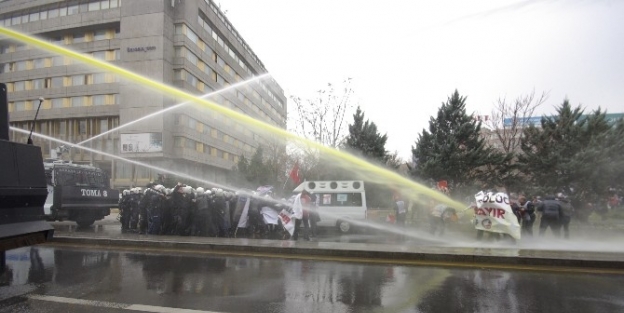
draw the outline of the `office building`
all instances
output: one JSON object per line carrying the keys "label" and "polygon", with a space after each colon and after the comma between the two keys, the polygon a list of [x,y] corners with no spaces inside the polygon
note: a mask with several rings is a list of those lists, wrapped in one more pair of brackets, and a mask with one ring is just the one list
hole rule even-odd
{"label": "office building", "polygon": [[[266,68],[212,0],[183,1],[177,0],[95,0],[89,1],[19,0],[0,1],[0,25],[38,36],[58,45],[87,54],[196,95],[203,95],[267,72]],[[5,39],[0,42],[0,82],[7,83],[11,126],[30,130],[40,96],[44,99],[34,131],[73,143],[77,143],[113,128],[183,101],[120,79],[116,75],[80,63],[68,58]],[[249,157],[265,139],[243,124],[202,107],[190,105],[178,110],[154,117],[92,141],[85,146],[219,183],[227,183],[229,172],[242,155]],[[215,96],[211,100],[229,108],[282,128],[286,127],[287,108],[283,89],[270,78]],[[75,162],[93,164],[110,172],[114,187],[141,186],[159,177],[157,171],[74,148],[61,156]],[[36,139],[35,143],[41,146],[45,158],[53,156],[59,144],[53,141]],[[25,135],[13,132],[13,140],[24,141]]]}

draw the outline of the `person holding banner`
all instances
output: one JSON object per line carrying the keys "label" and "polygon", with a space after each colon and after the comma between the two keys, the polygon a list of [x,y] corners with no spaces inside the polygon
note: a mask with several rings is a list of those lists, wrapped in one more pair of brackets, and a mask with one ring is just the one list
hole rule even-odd
{"label": "person holding banner", "polygon": [[477,239],[481,239],[484,232],[495,233],[497,238],[499,234],[508,235],[515,240],[520,240],[521,236],[520,224],[517,217],[514,213],[508,196],[504,193],[500,192],[482,192],[475,195],[476,202],[474,207],[475,213],[475,218],[474,222],[475,228],[478,230]]}
{"label": "person holding banner", "polygon": [[309,226],[308,221],[311,199],[310,195],[308,191],[304,189],[300,194],[296,196],[293,205],[293,218],[295,218],[295,225],[294,232],[291,238],[295,241],[298,240],[299,233],[301,232],[301,225],[302,221],[304,230],[303,235],[305,240],[309,241]]}
{"label": "person holding banner", "polygon": [[519,196],[518,203],[520,207],[521,225],[521,231],[523,235],[533,236],[533,225],[536,218],[535,213],[535,208],[532,202],[527,200],[526,196]]}

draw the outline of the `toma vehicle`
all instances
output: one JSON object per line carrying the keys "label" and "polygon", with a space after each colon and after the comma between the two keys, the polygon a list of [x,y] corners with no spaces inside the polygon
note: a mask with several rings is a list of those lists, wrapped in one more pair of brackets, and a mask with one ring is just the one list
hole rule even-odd
{"label": "toma vehicle", "polygon": [[48,194],[44,208],[45,215],[50,220],[72,220],[82,227],[86,227],[110,214],[110,209],[118,205],[120,191],[110,188],[110,181],[108,175],[99,168],[91,166],[74,164],[61,161],[46,160],[44,164],[45,170]]}
{"label": "toma vehicle", "polygon": [[7,93],[6,84],[0,83],[0,270],[3,270],[5,259],[5,251],[44,242],[52,237],[53,229],[44,219],[43,207],[45,202],[47,191],[41,149],[35,145],[18,143],[9,141],[9,123]]}
{"label": "toma vehicle", "polygon": [[302,183],[292,191],[295,193],[299,193],[305,189],[316,196],[316,208],[320,216],[320,220],[316,225],[323,226],[337,227],[340,232],[345,233],[353,231],[353,220],[365,220],[367,211],[366,200],[364,185],[363,181],[307,181]]}

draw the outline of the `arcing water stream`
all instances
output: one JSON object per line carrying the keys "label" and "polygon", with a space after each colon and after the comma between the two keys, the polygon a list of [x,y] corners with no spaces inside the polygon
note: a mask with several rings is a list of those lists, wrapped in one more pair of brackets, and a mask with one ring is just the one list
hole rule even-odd
{"label": "arcing water stream", "polygon": [[[190,102],[198,103],[213,111],[217,112],[243,123],[250,127],[268,132],[272,136],[308,146],[327,155],[335,165],[349,170],[351,175],[362,179],[392,186],[402,191],[404,195],[421,194],[459,210],[464,210],[464,205],[449,198],[444,195],[412,181],[393,172],[374,165],[352,155],[326,147],[316,142],[301,138],[285,130],[254,119],[249,116],[237,112],[210,101],[205,100],[164,84],[160,83],[124,69],[90,57],[6,28],[0,27],[0,33],[11,38],[42,49],[79,60],[90,65],[116,74],[128,80],[151,88],[157,92],[170,96],[185,99]],[[622,249],[618,243],[619,236],[613,236],[610,241],[605,238],[597,241],[595,237],[571,241],[553,240],[531,240],[521,243],[522,248],[529,247],[536,249],[555,250],[559,249],[589,251],[621,251]],[[421,231],[411,231],[407,232],[383,225],[362,222],[357,224],[370,228],[374,228],[403,235],[408,238],[423,239],[431,242],[459,247],[482,247],[485,243],[477,243],[464,237],[455,238],[446,235],[444,239],[429,236]],[[236,189],[182,173],[174,172],[158,167],[70,143],[49,136],[33,133],[33,135],[119,160],[142,166],[213,186],[217,186],[226,189]],[[11,127],[12,131],[21,132],[27,131]],[[496,248],[497,244],[491,245],[485,244]]]}
{"label": "arcing water stream", "polygon": [[[196,182],[210,186],[235,191],[241,191],[237,188],[220,184],[182,173],[174,172],[170,170],[127,158],[125,158],[98,150],[82,146],[73,145],[72,143],[49,136],[34,132],[33,131],[32,135],[43,139],[53,141],[65,145],[71,146],[85,151],[94,153],[114,159],[152,169],[164,173],[170,174]],[[353,220],[352,223],[360,227],[365,227],[372,230],[378,230],[403,236],[409,238],[419,240],[426,240],[430,242],[442,242],[442,239],[430,238],[421,232],[413,231],[407,231],[386,225],[362,221]],[[20,133],[28,135],[30,132],[26,130],[14,127],[10,127],[10,130]],[[330,212],[325,212],[322,214],[338,219],[342,217],[340,214],[334,214]],[[281,200],[272,200],[277,203],[281,203]]]}
{"label": "arcing water stream", "polygon": [[106,70],[128,80],[142,85],[162,94],[183,99],[200,104],[211,110],[222,114],[256,129],[265,131],[271,135],[305,145],[323,153],[345,169],[349,170],[353,175],[368,181],[373,181],[395,187],[407,195],[419,193],[459,210],[465,209],[463,204],[427,187],[414,182],[394,172],[374,165],[364,160],[349,154],[324,146],[317,142],[302,138],[283,129],[255,119],[249,116],[229,109],[213,102],[205,100],[178,89],[145,77],[125,69],[91,57],[53,44],[48,42],[4,27],[0,27],[0,34],[21,42],[44,50],[75,59],[95,67]]}
{"label": "arcing water stream", "polygon": [[[175,110],[180,108],[193,102],[191,101],[186,101],[149,114],[106,131],[78,143],[75,145],[82,145],[91,141],[98,138],[114,132],[150,118],[161,115],[167,112]],[[208,93],[199,97],[203,99],[218,95],[227,91],[232,90],[250,83],[254,81],[263,79],[271,75],[268,73],[257,76],[251,78],[226,87],[219,90]]]}

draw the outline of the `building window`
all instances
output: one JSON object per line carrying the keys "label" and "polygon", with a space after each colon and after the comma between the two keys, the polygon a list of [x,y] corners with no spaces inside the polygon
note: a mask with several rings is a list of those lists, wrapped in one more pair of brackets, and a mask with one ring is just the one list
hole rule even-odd
{"label": "building window", "polygon": [[94,32],[94,40],[103,40],[107,39],[107,30],[98,30]]}
{"label": "building window", "polygon": [[59,88],[64,86],[64,77],[52,77],[51,82],[51,87],[54,88]]}
{"label": "building window", "polygon": [[61,98],[56,98],[51,100],[52,108],[63,108],[63,99]]}
{"label": "building window", "polygon": [[73,43],[80,43],[85,42],[85,34],[77,34],[73,35]]}
{"label": "building window", "polygon": [[176,24],[175,27],[175,34],[179,35],[184,34],[184,25],[182,24]]}
{"label": "building window", "polygon": [[195,149],[195,141],[187,138],[185,138],[185,148],[191,149]]}
{"label": "building window", "polygon": [[199,39],[197,35],[191,30],[187,28],[186,30],[186,34],[189,39],[194,43],[197,44],[199,41]]}
{"label": "building window", "polygon": [[29,18],[31,22],[38,21],[39,19],[39,12],[35,13],[31,13]]}
{"label": "building window", "polygon": [[63,136],[66,135],[66,131],[67,123],[66,121],[60,121],[59,124],[59,135]]}
{"label": "building window", "polygon": [[86,135],[87,133],[87,121],[85,120],[81,120],[79,123],[79,134],[82,135]]}
{"label": "building window", "polygon": [[197,86],[197,83],[198,81],[196,77],[188,73],[186,73],[186,79],[187,83],[193,86]]}
{"label": "building window", "polygon": [[83,106],[83,97],[79,96],[81,97],[71,97],[71,106],[74,107],[78,107]]}
{"label": "building window", "polygon": [[54,8],[56,9],[52,9],[48,11],[48,17],[51,18],[55,18],[59,16],[59,9]]}
{"label": "building window", "polygon": [[38,58],[40,59],[35,59],[33,62],[33,67],[36,69],[40,69],[45,67],[45,59],[43,58]]}
{"label": "building window", "polygon": [[133,165],[128,163],[122,162],[115,162],[115,177],[118,179],[130,179],[132,175],[133,171],[132,167]]}
{"label": "building window", "polygon": [[95,58],[101,60],[105,60],[106,58],[106,51],[95,51],[97,52],[93,52],[92,55]]}
{"label": "building window", "polygon": [[64,60],[63,56],[56,56],[52,57],[52,65],[55,66],[63,66],[64,64]]}
{"label": "building window", "polygon": [[25,111],[26,109],[26,105],[25,101],[17,101],[14,103],[15,111]]}
{"label": "building window", "polygon": [[34,80],[33,81],[33,89],[37,90],[40,89],[45,89],[45,79],[36,79]]}
{"label": "building window", "polygon": [[100,2],[92,2],[88,4],[88,11],[93,11],[100,10]]}
{"label": "building window", "polygon": [[68,7],[67,8],[67,15],[74,15],[79,13],[79,5],[72,5]]}
{"label": "building window", "polygon": [[104,132],[108,131],[108,119],[100,119],[99,124],[99,130],[100,132]]}
{"label": "building window", "polygon": [[14,91],[21,91],[25,90],[25,82],[23,81],[18,81],[20,82],[15,82],[14,85]]}
{"label": "building window", "polygon": [[105,83],[105,79],[106,75],[105,73],[96,73],[92,75],[93,79],[93,84],[100,84]]}
{"label": "building window", "polygon": [[94,105],[104,105],[106,104],[106,100],[105,102],[106,96],[104,95],[96,95],[92,97],[93,106]]}
{"label": "building window", "polygon": [[78,86],[85,85],[85,75],[75,75],[71,77],[72,82],[72,86]]}
{"label": "building window", "polygon": [[27,69],[27,62],[25,61],[17,61],[19,62],[15,62],[15,70],[18,71],[23,71]]}

